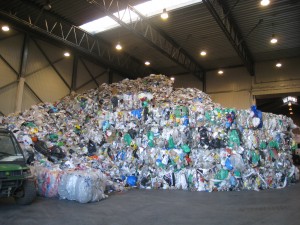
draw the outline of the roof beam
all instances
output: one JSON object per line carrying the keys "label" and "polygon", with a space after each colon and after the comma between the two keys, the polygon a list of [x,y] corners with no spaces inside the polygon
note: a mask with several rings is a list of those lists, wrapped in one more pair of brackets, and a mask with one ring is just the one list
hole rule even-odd
{"label": "roof beam", "polygon": [[[127,1],[113,0],[88,0],[88,2],[97,6],[103,11],[110,17],[117,22],[123,27],[127,29],[147,43],[151,46],[176,63],[184,68],[189,72],[193,74],[203,82],[203,75],[205,71],[202,66],[197,63],[183,48],[164,32],[160,29],[152,24],[148,19],[132,6],[127,3]],[[124,22],[123,14],[119,11],[125,10],[129,14],[131,23]],[[112,12],[110,8],[117,9],[117,13]],[[133,19],[133,16],[137,17],[137,19]]]}
{"label": "roof beam", "polygon": [[[35,14],[29,15],[25,18],[19,18],[17,12],[13,14],[2,10],[0,10],[0,19],[10,23],[18,30],[29,32],[37,37],[48,41],[51,40],[54,44],[58,44],[65,48],[66,46],[80,53],[84,56],[95,61],[105,67],[116,71],[121,74],[125,75],[129,78],[135,78],[145,74],[145,69],[142,62],[126,53],[116,52],[114,48],[103,40],[77,27],[57,18],[49,13],[44,11],[42,15],[37,15],[41,18],[34,25],[33,21],[37,21],[35,17],[38,16]],[[153,69],[148,67],[146,70],[147,74],[156,73]]]}
{"label": "roof beam", "polygon": [[253,58],[240,32],[238,27],[234,22],[231,16],[230,17],[230,12],[224,4],[224,1],[218,0],[202,0],[217,23],[228,39],[237,53],[240,58],[247,69],[251,76],[255,75]]}

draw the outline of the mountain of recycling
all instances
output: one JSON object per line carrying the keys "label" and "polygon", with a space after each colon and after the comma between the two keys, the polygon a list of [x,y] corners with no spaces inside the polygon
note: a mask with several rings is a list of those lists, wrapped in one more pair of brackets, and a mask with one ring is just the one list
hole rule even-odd
{"label": "mountain of recycling", "polygon": [[[162,75],[150,75],[150,76],[133,80],[126,79],[120,82],[111,84],[102,84],[99,88],[90,90],[80,94],[73,93],[54,103],[40,103],[21,113],[2,118],[2,123],[15,132],[18,140],[26,151],[35,153],[34,167],[48,168],[45,173],[71,173],[70,171],[84,171],[91,170],[101,172],[105,178],[105,189],[111,191],[119,191],[127,187],[177,189],[204,191],[258,190],[272,188],[282,188],[298,179],[299,173],[292,161],[292,151],[295,146],[291,130],[295,125],[289,117],[262,112],[254,106],[247,110],[239,110],[232,108],[225,108],[213,102],[207,94],[195,88],[173,88],[173,81]],[[59,195],[60,179],[57,184],[53,184],[54,196]],[[39,192],[47,197],[41,183]],[[95,197],[84,202],[99,200]],[[38,141],[44,145],[37,145]],[[42,175],[37,173],[37,178]]]}

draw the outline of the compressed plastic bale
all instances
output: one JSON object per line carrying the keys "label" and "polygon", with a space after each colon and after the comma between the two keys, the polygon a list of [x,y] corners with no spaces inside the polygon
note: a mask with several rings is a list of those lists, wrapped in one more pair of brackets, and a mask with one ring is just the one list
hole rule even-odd
{"label": "compressed plastic bale", "polygon": [[106,179],[104,176],[100,176],[95,172],[88,171],[90,173],[83,171],[73,171],[63,175],[62,180],[59,186],[59,195],[61,199],[75,200],[81,203],[85,203],[89,202],[98,201],[105,197],[104,192]]}
{"label": "compressed plastic bale", "polygon": [[40,166],[35,168],[37,180],[37,184],[38,190],[39,195],[46,197],[57,197],[58,195],[58,189],[59,183],[62,173],[61,171],[53,170],[42,167],[41,168]]}

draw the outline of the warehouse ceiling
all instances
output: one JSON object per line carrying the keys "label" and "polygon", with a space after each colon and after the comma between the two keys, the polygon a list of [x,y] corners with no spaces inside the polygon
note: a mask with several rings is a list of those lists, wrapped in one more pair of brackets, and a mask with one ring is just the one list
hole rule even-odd
{"label": "warehouse ceiling", "polygon": [[[205,72],[213,70],[240,67],[245,67],[250,75],[255,75],[255,63],[270,60],[276,61],[300,56],[300,0],[272,0],[269,6],[262,7],[259,0],[199,0],[190,5],[168,11],[170,17],[164,21],[157,15],[148,18],[135,9],[135,5],[149,1],[141,0],[123,1],[109,0],[11,0],[0,2],[0,20],[12,23],[15,27],[47,38],[59,40],[64,44],[68,45],[75,49],[83,50],[86,54],[92,56],[113,69],[120,71],[130,78],[145,76],[151,73],[161,73],[169,76],[176,75],[193,74],[203,81]],[[122,26],[95,34],[87,33],[78,28],[80,25],[107,15]],[[124,22],[121,15],[112,14],[125,9],[131,14],[138,15],[138,20],[130,24]],[[117,42],[121,42],[123,46],[122,52],[117,52],[114,48]],[[108,55],[117,55],[119,64],[113,58],[108,60],[103,52],[108,52]],[[278,38],[278,44],[270,44],[270,39],[273,34]],[[202,49],[208,53],[205,57],[199,56]],[[161,0],[161,11],[163,10],[166,0]],[[151,64],[145,69],[144,63],[147,59]]]}
{"label": "warehouse ceiling", "polygon": [[[93,35],[112,47],[119,41],[123,44],[123,51],[142,63],[148,59],[151,63],[150,67],[156,72],[168,75],[194,73],[200,72],[223,68],[245,66],[252,76],[255,63],[266,60],[279,60],[283,58],[296,57],[300,55],[300,1],[294,0],[273,0],[269,6],[262,7],[258,0],[229,0],[225,1],[211,0],[199,0],[191,5],[169,11],[169,20],[163,21],[159,15],[148,18],[140,17],[140,22],[134,23],[136,27],[130,26],[123,26]],[[1,1],[0,6],[2,12],[10,13],[18,18],[27,21],[31,17],[31,25],[43,27],[45,18],[52,23],[64,21],[68,24],[78,26],[106,15],[110,16],[114,13],[124,9],[133,12],[130,7],[147,1],[137,0],[133,1],[91,0],[11,0],[9,1]],[[161,35],[165,38],[153,37],[167,42],[171,44],[168,50],[162,47],[154,40],[148,37],[150,31],[156,30],[153,35]],[[280,39],[276,45],[271,45],[269,41],[273,33]],[[191,68],[185,64],[187,60],[193,63],[195,67]],[[202,49],[208,52],[204,58],[199,54]],[[137,28],[140,26],[148,26],[148,30]],[[68,32],[68,28],[62,27],[64,34]],[[165,3],[161,0],[162,11]],[[185,62],[181,61],[181,56]]]}

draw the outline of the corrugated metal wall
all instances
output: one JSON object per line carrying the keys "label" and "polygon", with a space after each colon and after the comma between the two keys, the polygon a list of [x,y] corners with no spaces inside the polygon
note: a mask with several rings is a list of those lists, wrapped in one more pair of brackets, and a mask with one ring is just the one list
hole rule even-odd
{"label": "corrugated metal wall", "polygon": [[[15,32],[12,34],[8,34],[6,38],[1,38],[0,43],[0,111],[6,115],[15,112],[16,108],[16,102],[18,83],[18,79],[21,73],[21,64],[24,53],[23,48],[27,45],[28,57],[24,64],[23,75],[25,82],[23,93],[21,109],[23,111],[27,109],[32,105],[42,102],[53,102],[67,95],[71,92],[73,68],[74,62],[74,56],[66,58],[62,55],[66,49],[59,48],[49,43],[29,37],[29,41],[27,43],[25,37],[22,33]],[[108,72],[107,69],[78,56],[77,71],[75,91],[81,93],[92,88],[95,88],[105,82],[109,82]],[[113,74],[113,80],[116,81],[123,79],[119,74]]]}

